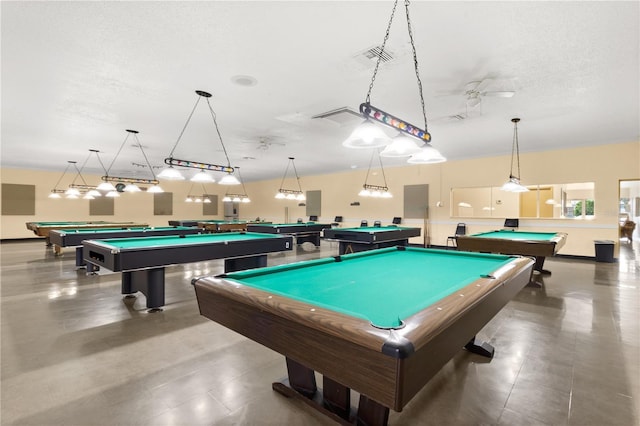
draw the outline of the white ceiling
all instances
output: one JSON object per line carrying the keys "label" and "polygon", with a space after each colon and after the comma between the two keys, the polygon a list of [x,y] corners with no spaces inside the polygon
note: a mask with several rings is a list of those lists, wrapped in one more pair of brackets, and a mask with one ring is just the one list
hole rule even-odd
{"label": "white ceiling", "polygon": [[[150,1],[2,2],[2,166],[63,171],[69,159],[81,165],[89,157],[89,149],[98,149],[106,167],[115,159],[109,175],[150,177],[149,170],[132,164],[144,164],[144,158],[131,139],[116,157],[128,129],[136,129],[150,162],[159,168],[174,146],[197,99],[196,89],[212,92],[211,102],[233,166],[239,166],[244,180],[280,178],[291,155],[301,176],[368,167],[371,152],[343,148],[341,144],[359,120],[343,125],[311,116],[345,106],[356,110],[365,99],[375,65],[358,54],[382,42],[393,1],[262,1],[158,2]],[[435,146],[450,160],[510,154],[513,131],[511,117],[520,117],[519,140],[521,153],[639,140],[640,2],[412,1],[410,10],[430,132]],[[423,121],[403,5],[400,1],[386,49],[396,58],[380,67],[371,96],[371,104],[421,127]],[[177,158],[226,165],[207,104],[200,102],[173,155]],[[492,77],[491,90],[515,90],[512,98],[487,97],[464,121],[448,118],[465,111],[464,84]],[[253,76],[258,84],[247,88],[231,80],[239,75]],[[103,173],[95,155],[86,162],[86,173]],[[386,167],[405,164],[405,159],[383,159]]]}

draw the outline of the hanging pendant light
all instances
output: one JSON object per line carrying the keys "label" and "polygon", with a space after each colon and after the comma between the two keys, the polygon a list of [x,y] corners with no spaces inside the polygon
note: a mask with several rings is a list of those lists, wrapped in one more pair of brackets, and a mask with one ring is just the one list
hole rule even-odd
{"label": "hanging pendant light", "polygon": [[[216,115],[209,100],[213,96],[209,93],[201,90],[194,91],[198,96],[194,106],[183,128],[168,157],[163,160],[168,167],[162,170],[158,175],[159,178],[170,180],[183,180],[185,179],[181,172],[173,167],[176,166],[199,169],[202,173],[196,173],[191,180],[196,182],[207,183],[212,183],[216,180],[204,171],[214,171],[225,172],[229,174],[225,176],[219,181],[219,184],[226,185],[236,185],[240,183],[232,174],[234,170],[230,165],[230,160],[217,123]],[[187,160],[180,160],[173,157],[173,154],[177,147],[190,121],[197,106],[201,99],[205,99],[210,111],[218,137],[227,161],[227,166],[199,162]]]}
{"label": "hanging pendant light", "polygon": [[[306,198],[301,188],[300,179],[296,169],[294,161],[294,157],[288,157],[289,161],[285,170],[281,183],[280,187],[278,191],[275,196],[276,199],[283,199],[304,201]],[[284,184],[288,170],[290,164],[293,169],[299,190],[287,189],[284,188]]]}
{"label": "hanging pendant light", "polygon": [[399,134],[393,138],[391,144],[386,146],[380,153],[381,157],[395,158],[402,157],[407,157],[419,153],[421,149],[419,145],[415,142],[418,142],[416,138],[400,134]]}
{"label": "hanging pendant light", "polygon": [[390,144],[391,140],[378,125],[367,119],[356,128],[347,139],[343,142],[343,146],[350,148],[360,149],[377,148]]}
{"label": "hanging pendant light", "polygon": [[420,150],[419,152],[411,156],[407,161],[408,163],[413,164],[433,164],[445,162],[446,158],[437,150],[429,144],[425,144]]}
{"label": "hanging pendant light", "polygon": [[[395,0],[384,38],[378,52],[376,63],[365,100],[360,106],[360,112],[366,121],[357,127],[342,145],[349,148],[376,148],[388,145],[379,155],[383,157],[408,157],[422,154],[421,147],[431,142],[431,136],[427,129],[427,123],[426,110],[419,70],[417,56],[409,12],[410,0],[404,0],[409,39],[412,49],[415,74],[421,103],[424,122],[424,130],[406,121],[381,110],[371,105],[370,100],[372,91],[382,58],[388,56],[385,49],[399,0]],[[428,161],[416,156],[409,164],[426,164],[436,162],[447,161],[441,154],[436,161],[431,156]],[[392,140],[379,128],[378,124],[392,128],[401,133]]]}
{"label": "hanging pendant light", "polygon": [[190,180],[190,181],[194,182],[207,183],[215,183],[215,180],[212,175],[211,175],[204,170],[200,170],[200,171],[195,173]]}
{"label": "hanging pendant light", "polygon": [[[386,180],[386,177],[380,156],[378,150],[374,150],[371,156],[369,165],[365,179],[365,183],[363,184],[363,188],[358,194],[359,196],[377,198],[392,198],[392,195],[389,191]],[[383,178],[383,186],[369,184],[368,181],[374,156],[378,153],[378,158]]]}
{"label": "hanging pendant light", "polygon": [[[512,148],[510,173],[508,181],[500,188],[503,190],[509,192],[527,192],[530,190],[524,186],[520,182],[520,168],[519,147],[517,127],[517,124],[520,120],[520,118],[514,118],[510,120],[514,123],[514,128]],[[514,158],[517,162],[517,175],[513,175],[514,162]]]}
{"label": "hanging pendant light", "polygon": [[57,189],[57,187],[60,183],[66,174],[71,165],[77,163],[74,161],[67,161],[68,164],[60,177],[54,186],[54,187],[50,192],[48,198],[57,199],[58,199],[62,198],[60,194],[66,194],[66,191],[64,190]]}
{"label": "hanging pendant light", "polygon": [[221,185],[238,185],[241,183],[233,174],[229,173],[219,180],[221,181],[217,182]]}
{"label": "hanging pendant light", "polygon": [[155,184],[148,188],[146,192],[151,193],[163,193],[164,191],[159,185]]}

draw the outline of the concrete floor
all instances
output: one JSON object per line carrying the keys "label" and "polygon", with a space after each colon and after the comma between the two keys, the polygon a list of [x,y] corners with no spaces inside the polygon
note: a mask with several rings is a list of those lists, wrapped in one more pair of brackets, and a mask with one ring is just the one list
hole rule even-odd
{"label": "concrete floor", "polygon": [[[333,423],[305,406],[272,391],[270,383],[287,375],[283,357],[200,316],[190,279],[198,275],[222,273],[222,260],[168,267],[166,273],[166,305],[162,312],[146,313],[144,295],[125,300],[120,293],[120,273],[101,272],[99,276],[86,276],[84,270],[75,271],[74,250],[66,249],[63,257],[56,257],[42,240],[2,243],[1,248],[1,425],[329,425]],[[553,272],[540,288],[525,287],[478,335],[496,346],[496,356],[491,360],[461,350],[400,413],[391,412],[389,423],[399,425],[637,425],[640,421],[640,247],[623,241],[617,264],[559,258],[547,259],[545,267]],[[323,241],[321,248],[268,256],[270,265],[337,254],[337,245]]]}

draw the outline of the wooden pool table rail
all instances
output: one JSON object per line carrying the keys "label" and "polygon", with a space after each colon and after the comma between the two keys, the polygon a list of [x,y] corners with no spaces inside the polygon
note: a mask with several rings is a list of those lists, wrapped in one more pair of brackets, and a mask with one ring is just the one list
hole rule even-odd
{"label": "wooden pool table rail", "polygon": [[464,288],[405,320],[405,328],[386,330],[373,327],[367,321],[252,288],[221,277],[205,277],[193,280],[201,314],[255,341],[264,345],[311,370],[315,370],[347,388],[352,388],[374,402],[373,407],[378,410],[377,404],[400,411],[440,368],[475,336],[493,316],[527,284],[533,263],[532,259],[517,257],[511,263],[497,270],[491,278],[480,278]]}

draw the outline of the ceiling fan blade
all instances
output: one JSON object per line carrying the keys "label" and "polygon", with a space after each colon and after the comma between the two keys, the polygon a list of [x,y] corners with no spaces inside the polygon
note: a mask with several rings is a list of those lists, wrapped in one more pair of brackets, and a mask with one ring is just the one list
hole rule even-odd
{"label": "ceiling fan blade", "polygon": [[493,84],[494,80],[490,78],[488,78],[479,82],[474,90],[481,93],[486,91],[487,87],[488,88]]}
{"label": "ceiling fan blade", "polygon": [[482,92],[481,95],[484,96],[496,97],[507,98],[513,97],[515,93],[515,91],[488,91],[486,92]]}

